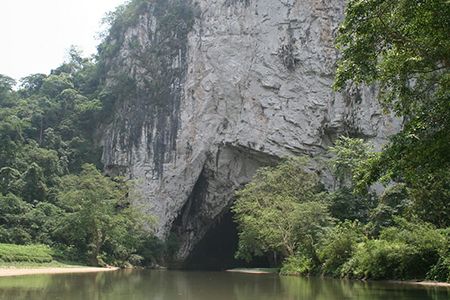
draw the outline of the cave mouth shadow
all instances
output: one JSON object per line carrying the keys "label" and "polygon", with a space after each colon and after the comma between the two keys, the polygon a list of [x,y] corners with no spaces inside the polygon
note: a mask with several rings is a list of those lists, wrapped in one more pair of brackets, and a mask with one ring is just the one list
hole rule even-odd
{"label": "cave mouth shadow", "polygon": [[258,257],[249,262],[237,259],[234,256],[238,246],[238,234],[237,225],[233,220],[233,213],[229,210],[220,217],[215,225],[211,227],[199,243],[195,247],[184,263],[183,268],[189,270],[200,270],[221,271],[238,267],[247,268],[257,267],[264,268],[270,267],[271,264],[268,257]]}

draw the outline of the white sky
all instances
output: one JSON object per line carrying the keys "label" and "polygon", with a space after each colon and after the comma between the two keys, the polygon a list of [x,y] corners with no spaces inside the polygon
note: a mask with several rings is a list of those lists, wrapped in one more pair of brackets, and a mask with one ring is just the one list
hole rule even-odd
{"label": "white sky", "polygon": [[84,55],[88,56],[94,53],[99,42],[98,33],[102,31],[101,21],[105,14],[126,1],[122,0],[0,0],[0,73],[18,79],[34,73],[49,73],[51,69],[55,68],[63,62],[67,56],[67,51],[71,45],[77,46],[82,50]]}

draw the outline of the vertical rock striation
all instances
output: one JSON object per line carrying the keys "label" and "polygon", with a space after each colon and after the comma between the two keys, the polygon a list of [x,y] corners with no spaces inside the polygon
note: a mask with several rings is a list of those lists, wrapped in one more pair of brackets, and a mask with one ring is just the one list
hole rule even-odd
{"label": "vertical rock striation", "polygon": [[160,237],[165,237],[171,232],[176,233],[181,241],[177,257],[181,261],[186,259],[196,244],[214,223],[229,207],[233,199],[233,191],[250,180],[258,167],[275,163],[281,157],[301,154],[318,155],[339,135],[344,133],[371,139],[376,144],[381,144],[388,135],[399,130],[399,122],[381,114],[377,102],[374,88],[336,93],[331,88],[338,53],[333,46],[333,39],[343,15],[344,0],[150,0],[134,15],[135,21],[123,30],[118,38],[110,35],[108,43],[115,45],[116,55],[106,63],[108,84],[113,88],[124,82],[131,83],[132,89],[116,91],[112,117],[103,130],[103,160],[108,172],[126,174],[137,181],[142,196],[138,204],[147,212],[156,216],[158,221],[157,231]]}

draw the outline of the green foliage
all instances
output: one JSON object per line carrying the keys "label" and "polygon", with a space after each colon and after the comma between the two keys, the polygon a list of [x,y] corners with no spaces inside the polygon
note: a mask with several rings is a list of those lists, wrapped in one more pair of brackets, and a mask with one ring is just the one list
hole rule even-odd
{"label": "green foliage", "polygon": [[438,262],[428,271],[427,275],[427,279],[431,280],[440,281],[445,281],[450,282],[450,228],[438,230],[445,240],[443,247],[440,252],[440,256]]}
{"label": "green foliage", "polygon": [[0,74],[0,105],[5,106],[11,105],[13,100],[14,100],[14,96],[13,89],[16,83],[15,80],[7,76]]}
{"label": "green foliage", "polygon": [[315,244],[324,227],[328,226],[331,221],[324,199],[326,194],[320,193],[318,175],[305,170],[307,161],[303,158],[296,159],[289,159],[275,167],[268,167],[259,169],[252,182],[248,184],[241,191],[237,192],[237,199],[232,209],[239,229],[239,245],[237,256],[248,260],[253,256],[259,256],[269,252],[277,252],[286,257],[292,256],[298,251],[302,251],[311,257],[315,256]]}
{"label": "green foliage", "polygon": [[312,259],[304,255],[298,254],[297,255],[291,256],[285,259],[282,266],[280,270],[280,274],[285,275],[307,275],[311,273],[314,267],[314,263],[313,263]]}
{"label": "green foliage", "polygon": [[385,279],[389,278],[394,279],[402,279],[404,263],[403,258],[410,257],[412,249],[403,243],[395,242],[392,243],[384,240],[370,240],[365,243],[359,244],[353,257],[344,265],[342,270],[343,274],[352,277],[363,279],[371,278],[374,279]]}
{"label": "green foliage", "polygon": [[49,246],[43,245],[29,245],[25,246],[9,244],[0,244],[0,262],[19,262],[42,263],[48,263],[52,261],[52,255],[53,253]]}
{"label": "green foliage", "polygon": [[[105,20],[110,26],[105,38],[98,48],[98,66],[100,73],[102,91],[101,98],[105,108],[105,118],[109,116],[112,109],[125,98],[129,101],[137,101],[137,104],[169,110],[173,106],[174,89],[173,85],[180,80],[184,72],[184,61],[187,51],[187,36],[194,23],[194,13],[189,1],[177,0],[133,0],[125,5],[119,7],[113,12],[109,14]],[[140,15],[151,11],[156,19],[155,28],[148,33],[151,38],[151,43],[141,44],[141,38],[136,35],[126,39],[126,30],[140,21]],[[119,50],[127,47],[130,51],[128,59],[132,59],[135,65],[141,66],[146,72],[145,77],[139,76],[133,71],[123,67],[126,63],[121,60]],[[173,63],[176,59],[182,66],[174,68]],[[105,83],[108,76],[108,84]]]}
{"label": "green foliage", "polygon": [[28,202],[41,201],[45,199],[47,191],[47,188],[44,182],[43,173],[41,168],[36,163],[32,163],[25,173],[23,174],[21,179],[18,182],[21,191],[21,195],[24,200]]}
{"label": "green foliage", "polygon": [[357,220],[361,222],[366,223],[369,221],[371,212],[373,208],[377,205],[377,197],[374,193],[356,194],[350,188],[344,187],[331,192],[329,197],[330,205],[329,209],[333,217],[341,221],[350,220]]}
{"label": "green foliage", "polygon": [[371,236],[378,236],[381,230],[387,227],[394,226],[395,222],[395,217],[402,216],[406,217],[414,215],[411,207],[410,198],[407,188],[404,184],[395,184],[386,188],[380,198],[378,204],[370,213],[370,222],[366,228]]}
{"label": "green foliage", "polygon": [[[423,104],[442,95],[443,89],[448,82],[448,63],[450,44],[447,38],[450,32],[450,9],[446,1],[436,0],[417,1],[403,0],[393,2],[385,0],[372,0],[366,1],[352,0],[347,3],[345,20],[342,22],[336,42],[342,56],[339,62],[336,78],[336,87],[342,87],[350,80],[357,84],[379,82],[381,91],[381,98],[385,104],[392,104],[397,113],[411,115]],[[436,85],[435,89],[428,89],[432,85]],[[433,100],[429,105],[436,104]]]}
{"label": "green foliage", "polygon": [[[153,263],[161,244],[151,233],[150,227],[144,230],[143,224],[151,225],[152,221],[130,208],[131,196],[127,195],[129,188],[122,182],[112,180],[101,175],[97,169],[102,167],[100,162],[101,150],[95,135],[100,123],[109,116],[116,100],[120,101],[136,92],[136,79],[125,74],[130,80],[117,80],[125,84],[106,87],[105,78],[113,75],[106,72],[114,67],[114,60],[124,38],[126,29],[140,20],[139,16],[152,8],[158,18],[158,38],[147,57],[138,58],[144,60],[160,53],[151,63],[156,77],[149,90],[140,91],[141,95],[152,93],[165,94],[167,90],[156,89],[154,84],[170,86],[174,83],[167,79],[165,69],[185,44],[184,40],[193,22],[192,12],[185,1],[158,1],[135,0],[123,6],[110,16],[111,26],[108,36],[99,48],[99,56],[95,59],[83,58],[79,50],[73,47],[69,50],[69,59],[49,74],[33,74],[22,79],[17,88],[15,80],[0,74],[0,242],[21,244],[42,243],[50,245],[55,249],[55,255],[59,258],[99,264],[106,263],[124,265],[128,263]],[[140,46],[133,49],[138,54]]]}
{"label": "green foliage", "polygon": [[[448,280],[450,243],[448,229],[437,229],[434,225],[421,221],[418,217],[424,218],[417,206],[416,190],[403,183],[390,184],[379,197],[365,189],[353,192],[359,188],[354,184],[359,180],[355,174],[363,174],[365,168],[372,159],[379,157],[368,145],[361,140],[341,138],[331,150],[335,155],[330,162],[339,180],[339,187],[331,193],[320,193],[318,176],[306,171],[307,161],[303,159],[290,159],[275,167],[262,168],[257,173],[253,180],[237,193],[237,200],[233,207],[239,231],[239,245],[237,256],[248,259],[254,256],[275,252],[280,253],[284,259],[281,274],[312,274],[319,273],[340,277],[375,279],[398,279],[427,278],[437,280]],[[328,211],[342,222],[333,225]],[[436,180],[436,190],[442,192],[441,181]],[[439,203],[439,198],[430,198],[428,204]],[[423,207],[423,215],[435,209]],[[433,193],[433,190],[420,191],[426,194]]]}
{"label": "green foliage", "polygon": [[32,208],[32,206],[24,201],[19,197],[10,193],[4,196],[0,194],[0,243],[12,243],[19,244],[30,243],[32,238],[30,233],[28,231],[26,216]]}
{"label": "green foliage", "polygon": [[432,222],[441,227],[449,227],[450,213],[448,203],[450,184],[448,172],[450,168],[450,93],[450,43],[448,37],[450,33],[450,7],[447,1],[435,0],[418,1],[402,0],[397,1],[379,0],[366,1],[350,0],[347,6],[345,19],[342,24],[336,41],[341,53],[341,58],[338,64],[335,86],[340,89],[351,83],[358,85],[367,84],[376,84],[379,89],[380,100],[386,109],[390,109],[405,120],[403,130],[392,138],[390,142],[376,159],[368,162],[367,168],[360,173],[358,185],[361,190],[381,179],[406,183],[409,190],[415,211],[423,220]]}
{"label": "green foliage", "polygon": [[64,90],[69,89],[74,87],[70,77],[70,74],[64,73],[62,73],[58,75],[51,75],[44,79],[43,82],[41,89],[42,93],[49,96],[49,97],[54,98],[60,95]]}
{"label": "green foliage", "polygon": [[423,220],[430,222],[442,228],[450,227],[450,207],[449,203],[450,195],[450,169],[443,166],[438,169],[434,170],[433,174],[429,174],[412,183],[412,186],[410,190],[412,202],[412,211],[416,214]]}
{"label": "green foliage", "polygon": [[57,194],[58,203],[65,211],[57,230],[56,235],[63,244],[73,246],[78,252],[78,257],[87,259],[91,264],[98,265],[101,260],[111,263],[118,263],[127,261],[134,255],[142,240],[147,235],[143,227],[145,219],[129,206],[126,196],[128,190],[124,184],[119,181],[114,181],[104,176],[92,165],[84,164],[80,175],[68,175],[62,178]]}
{"label": "green foliage", "polygon": [[429,224],[415,224],[401,220],[397,227],[390,227],[381,231],[380,239],[368,240],[359,244],[358,245],[355,252],[351,259],[343,266],[342,271],[343,275],[359,278],[386,279],[402,279],[425,278],[428,272],[434,268],[442,259],[443,253],[448,253],[449,239]]}
{"label": "green foliage", "polygon": [[335,276],[341,276],[342,271],[342,267],[353,255],[359,243],[363,242],[366,238],[363,232],[362,227],[358,222],[353,222],[347,221],[338,224],[334,227],[328,229],[321,239],[319,250],[319,257],[322,264],[321,268],[323,273]]}
{"label": "green foliage", "polygon": [[375,194],[366,189],[362,190],[358,189],[358,184],[361,176],[364,176],[367,166],[377,159],[379,154],[374,152],[372,146],[360,139],[355,139],[342,136],[336,140],[335,145],[328,150],[335,156],[330,160],[333,174],[337,183],[336,189],[330,195],[330,210],[333,216],[341,221],[350,220],[357,220],[364,223],[368,223],[370,211],[376,206],[377,198]]}
{"label": "green foliage", "polygon": [[336,140],[335,145],[328,150],[335,155],[330,161],[334,175],[338,183],[338,187],[348,187],[352,188],[355,183],[355,177],[365,169],[366,165],[376,158],[377,154],[373,151],[373,147],[361,139],[350,138],[342,136]]}

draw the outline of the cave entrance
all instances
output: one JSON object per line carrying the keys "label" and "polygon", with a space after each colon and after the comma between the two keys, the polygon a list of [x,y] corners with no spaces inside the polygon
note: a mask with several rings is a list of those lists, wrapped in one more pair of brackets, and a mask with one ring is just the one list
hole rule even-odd
{"label": "cave entrance", "polygon": [[215,225],[207,232],[203,238],[195,247],[189,257],[185,260],[184,268],[194,270],[223,270],[240,267],[269,267],[270,265],[269,259],[266,257],[255,258],[252,262],[246,262],[242,260],[235,259],[234,255],[238,247],[238,235],[237,226],[233,219],[233,215],[231,211],[228,211],[220,217]]}

